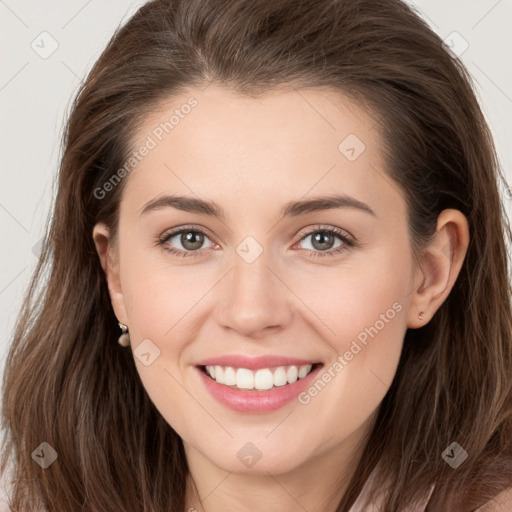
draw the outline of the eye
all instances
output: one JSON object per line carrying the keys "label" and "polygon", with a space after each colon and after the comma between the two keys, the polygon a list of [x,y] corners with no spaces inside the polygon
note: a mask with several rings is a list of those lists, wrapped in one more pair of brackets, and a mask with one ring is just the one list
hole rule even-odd
{"label": "eye", "polygon": [[[310,257],[327,256],[334,256],[355,246],[355,241],[349,237],[347,233],[338,228],[328,227],[322,227],[309,232],[303,237],[301,239],[299,243],[311,237],[311,242]],[[336,238],[341,241],[338,245],[334,245]]]}
{"label": "eye", "polygon": [[[160,238],[158,240],[158,245],[161,245],[164,250],[181,257],[186,257],[199,255],[202,251],[200,251],[206,239],[209,239],[207,233],[201,229],[194,227],[184,227],[177,230],[166,233]],[[183,248],[176,248],[174,244],[179,244]],[[217,245],[212,242],[212,246]]]}
{"label": "eye", "polygon": [[[166,233],[157,239],[157,244],[161,246],[166,251],[179,257],[190,257],[201,255],[205,239],[209,240],[209,237],[205,230],[197,227],[184,227]],[[338,228],[330,227],[317,227],[316,229],[304,235],[298,243],[300,243],[311,237],[311,243],[312,249],[308,249],[310,257],[327,256],[334,256],[343,252],[356,245],[354,240],[344,231]],[[210,247],[218,247],[218,245],[212,241]],[[337,238],[341,242],[337,245],[334,245]],[[182,246],[177,248],[176,244]]]}

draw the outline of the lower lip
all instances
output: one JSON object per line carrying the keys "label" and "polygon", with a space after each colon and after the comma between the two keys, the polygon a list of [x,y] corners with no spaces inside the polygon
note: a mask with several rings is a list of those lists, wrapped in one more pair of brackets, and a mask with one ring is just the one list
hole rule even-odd
{"label": "lower lip", "polygon": [[196,367],[206,387],[213,397],[222,404],[235,411],[246,413],[254,413],[258,414],[267,413],[279,409],[291,401],[309,387],[322,367],[322,365],[309,373],[306,377],[299,379],[294,383],[272,388],[264,391],[250,390],[241,390],[233,388],[220,384],[210,377],[200,368]]}

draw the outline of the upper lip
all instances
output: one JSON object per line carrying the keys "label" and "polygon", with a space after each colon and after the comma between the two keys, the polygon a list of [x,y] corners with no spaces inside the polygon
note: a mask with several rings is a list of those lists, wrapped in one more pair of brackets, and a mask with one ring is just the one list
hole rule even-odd
{"label": "upper lip", "polygon": [[303,365],[319,363],[319,361],[309,360],[284,356],[270,355],[264,355],[256,357],[252,357],[234,354],[229,354],[205,359],[197,363],[197,366],[229,366],[239,368],[245,368],[254,370],[264,368],[284,366],[295,365],[299,366]]}

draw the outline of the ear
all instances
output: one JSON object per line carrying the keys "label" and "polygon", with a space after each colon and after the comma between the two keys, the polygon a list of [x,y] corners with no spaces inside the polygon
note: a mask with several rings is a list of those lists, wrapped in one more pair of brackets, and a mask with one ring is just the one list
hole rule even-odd
{"label": "ear", "polygon": [[[459,210],[447,209],[442,211],[438,218],[435,237],[425,250],[420,267],[415,271],[414,282],[416,287],[413,292],[412,298],[408,312],[407,323],[408,328],[420,328],[428,322],[448,296],[458,276],[467,252],[469,241],[469,231],[467,219]],[[418,314],[422,312],[422,319],[419,318]]]}
{"label": "ear", "polygon": [[93,229],[93,238],[106,279],[112,306],[119,322],[128,325],[128,318],[126,312],[125,303],[120,281],[119,264],[119,260],[117,250],[112,241],[108,227],[103,223],[97,223]]}

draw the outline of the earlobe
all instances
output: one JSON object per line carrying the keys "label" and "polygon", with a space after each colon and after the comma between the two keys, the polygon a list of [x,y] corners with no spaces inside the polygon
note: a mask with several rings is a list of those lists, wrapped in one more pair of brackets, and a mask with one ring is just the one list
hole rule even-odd
{"label": "earlobe", "polygon": [[447,209],[442,211],[438,218],[435,237],[423,253],[421,268],[417,268],[415,286],[409,309],[407,327],[412,328],[419,328],[427,323],[446,299],[451,291],[461,269],[469,243],[469,231],[467,219],[459,210]]}
{"label": "earlobe", "polygon": [[106,280],[111,301],[115,314],[119,322],[124,324],[128,324],[123,292],[121,287],[120,274],[117,256],[115,254],[115,250],[112,244],[109,228],[103,223],[99,223],[94,226],[92,235]]}

